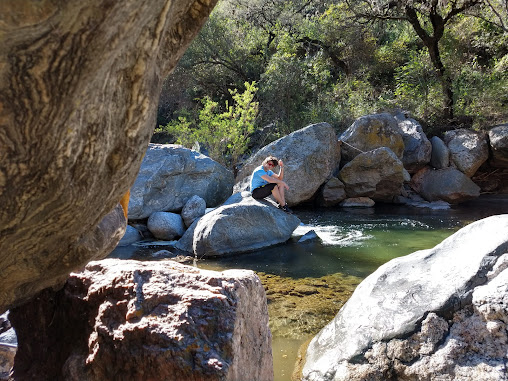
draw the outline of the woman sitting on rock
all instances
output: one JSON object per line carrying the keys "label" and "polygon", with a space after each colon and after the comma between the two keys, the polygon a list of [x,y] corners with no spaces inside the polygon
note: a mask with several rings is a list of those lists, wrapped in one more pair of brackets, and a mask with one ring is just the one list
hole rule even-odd
{"label": "woman sitting on rock", "polygon": [[[292,213],[285,201],[285,195],[284,197],[285,190],[289,190],[287,183],[283,181],[284,171],[284,165],[282,160],[278,160],[275,156],[268,156],[259,167],[255,168],[251,177],[251,185],[250,187],[253,199],[262,199],[267,197],[271,194],[279,204],[278,207],[288,213]],[[272,170],[279,164],[280,169],[278,174],[275,174]]]}

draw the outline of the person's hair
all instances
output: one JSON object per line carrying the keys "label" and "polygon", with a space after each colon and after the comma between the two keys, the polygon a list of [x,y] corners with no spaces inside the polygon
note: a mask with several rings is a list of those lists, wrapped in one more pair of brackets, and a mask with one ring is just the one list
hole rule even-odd
{"label": "person's hair", "polygon": [[263,166],[271,162],[275,168],[278,164],[278,159],[275,157],[270,155],[263,160],[262,164]]}

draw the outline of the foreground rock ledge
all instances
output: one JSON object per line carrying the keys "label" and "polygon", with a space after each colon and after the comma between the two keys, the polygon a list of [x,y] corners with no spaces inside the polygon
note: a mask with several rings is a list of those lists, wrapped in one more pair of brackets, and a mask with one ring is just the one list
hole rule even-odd
{"label": "foreground rock ledge", "polygon": [[508,353],[507,325],[508,321],[508,242],[508,215],[499,215],[480,220],[463,228],[432,249],[420,251],[388,262],[364,280],[334,319],[310,343],[303,372],[304,380],[434,380],[506,380]]}
{"label": "foreground rock ledge", "polygon": [[118,380],[274,380],[271,348],[271,335],[268,325],[266,295],[259,279],[251,270],[231,270],[220,272],[202,270],[170,261],[154,262],[125,261],[112,259],[90,263],[82,273],[72,273],[65,287],[56,293],[46,290],[28,304],[11,311],[10,319],[18,334],[19,347],[15,362],[14,379]]}

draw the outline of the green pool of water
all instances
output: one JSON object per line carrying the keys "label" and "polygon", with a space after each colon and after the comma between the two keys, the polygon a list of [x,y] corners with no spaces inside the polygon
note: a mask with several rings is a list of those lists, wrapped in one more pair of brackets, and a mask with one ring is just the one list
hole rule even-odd
{"label": "green pool of water", "polygon": [[[259,273],[267,291],[273,288],[270,278],[274,278],[273,284],[285,284],[287,288],[267,292],[272,332],[275,381],[290,381],[300,347],[312,337],[338,312],[358,283],[381,265],[394,258],[433,247],[465,225],[491,215],[508,213],[508,196],[490,196],[442,210],[389,205],[380,205],[367,209],[296,209],[295,213],[303,223],[295,232],[295,236],[289,243],[256,252],[224,258],[198,261],[198,267],[219,270],[234,268],[250,269]],[[312,281],[320,281],[336,287],[335,298],[325,295],[320,299],[315,293],[293,296],[299,287],[312,285]],[[298,244],[296,238],[313,229],[319,237],[320,241]],[[319,305],[315,310],[306,300]]]}

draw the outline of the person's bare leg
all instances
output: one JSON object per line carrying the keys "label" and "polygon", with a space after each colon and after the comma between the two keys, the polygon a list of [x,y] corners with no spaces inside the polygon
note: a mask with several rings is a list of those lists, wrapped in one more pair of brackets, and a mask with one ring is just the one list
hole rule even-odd
{"label": "person's bare leg", "polygon": [[278,205],[286,205],[284,204],[283,203],[284,199],[280,197],[280,193],[279,188],[280,187],[276,186],[272,189],[272,195],[275,200],[280,204]]}
{"label": "person's bare leg", "polygon": [[286,205],[285,198],[285,190],[284,186],[281,185],[277,185],[277,187],[279,190],[280,198],[282,202],[281,205],[282,206]]}
{"label": "person's bare leg", "polygon": [[284,192],[284,188],[281,186],[277,185],[277,186],[273,188],[272,193],[273,196],[279,204],[279,205],[284,206],[285,204]]}

